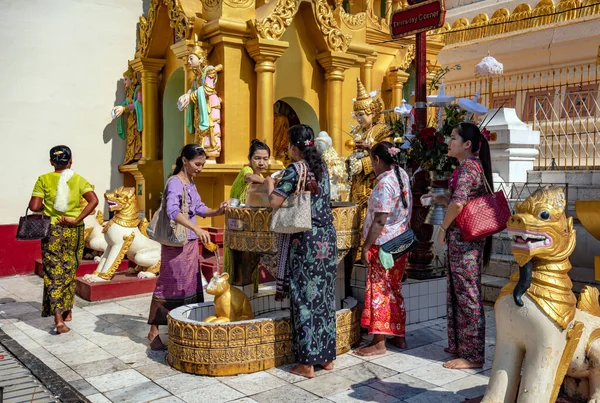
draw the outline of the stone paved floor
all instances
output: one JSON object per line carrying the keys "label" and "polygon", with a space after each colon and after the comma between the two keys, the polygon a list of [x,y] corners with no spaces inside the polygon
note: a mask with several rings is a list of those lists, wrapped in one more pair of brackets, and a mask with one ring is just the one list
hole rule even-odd
{"label": "stone paved floor", "polygon": [[408,351],[390,349],[384,356],[360,358],[350,353],[338,357],[333,372],[318,371],[314,379],[308,380],[289,373],[289,366],[274,368],[263,372],[232,377],[213,378],[183,374],[166,365],[165,352],[152,352],[147,348],[146,337],[148,330],[146,323],[150,300],[150,295],[122,300],[91,304],[78,300],[69,334],[55,335],[52,318],[41,318],[42,280],[35,276],[0,278],[0,319],[2,330],[73,385],[92,402],[150,402],[173,403],[178,402],[201,403],[239,402],[280,403],[309,402],[452,403],[482,395],[487,383],[494,351],[495,327],[492,308],[487,310],[486,364],[482,370],[447,370],[440,365],[450,356],[442,350],[446,343],[445,318],[407,326]]}

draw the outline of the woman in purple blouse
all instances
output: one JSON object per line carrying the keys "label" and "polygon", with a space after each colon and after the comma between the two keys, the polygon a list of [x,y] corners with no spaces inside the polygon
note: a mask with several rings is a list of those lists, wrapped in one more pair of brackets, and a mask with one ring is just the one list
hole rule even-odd
{"label": "woman in purple blouse", "polygon": [[[182,305],[203,302],[202,276],[199,267],[199,249],[196,240],[200,240],[204,244],[210,243],[209,233],[197,226],[194,216],[209,217],[222,215],[228,202],[222,202],[218,210],[208,208],[201,200],[193,179],[202,171],[206,160],[206,154],[203,148],[195,144],[188,144],[182,150],[176,161],[176,166],[173,173],[168,181],[163,194],[166,212],[169,218],[189,229],[188,236],[189,242],[182,247],[161,246],[161,262],[160,273],[152,299],[148,322],[151,326],[148,338],[152,350],[162,350],[166,349],[159,336],[159,325],[167,325],[167,314],[171,310]],[[188,202],[189,210],[187,215],[182,214],[182,197],[185,185]]]}

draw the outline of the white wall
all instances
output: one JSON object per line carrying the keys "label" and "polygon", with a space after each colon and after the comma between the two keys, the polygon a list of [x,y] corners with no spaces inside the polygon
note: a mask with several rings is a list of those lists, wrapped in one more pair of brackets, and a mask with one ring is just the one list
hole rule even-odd
{"label": "white wall", "polygon": [[123,100],[124,92],[119,79],[127,67],[127,60],[134,57],[136,38],[136,24],[147,0],[0,0],[0,50],[0,153],[3,172],[0,176],[0,224],[15,223],[24,212],[37,176],[50,171],[48,151],[56,144],[66,144],[74,151],[73,169],[94,184],[103,208],[103,193],[122,184],[122,177],[117,168],[124,156],[124,141],[117,136],[115,123],[110,118],[111,107]]}

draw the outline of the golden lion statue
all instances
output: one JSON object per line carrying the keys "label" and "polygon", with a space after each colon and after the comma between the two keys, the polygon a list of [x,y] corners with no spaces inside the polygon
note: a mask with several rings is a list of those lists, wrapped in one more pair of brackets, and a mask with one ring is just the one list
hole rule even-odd
{"label": "golden lion statue", "polygon": [[[565,216],[566,202],[564,192],[558,187],[548,187],[537,191],[524,201],[516,206],[516,212],[507,222],[508,232],[512,239],[512,251],[520,270],[512,275],[509,282],[501,291],[495,305],[497,333],[495,354],[488,387],[481,403],[555,403],[565,376],[578,379],[577,385],[588,385],[587,390],[578,392],[591,402],[600,403],[600,308],[597,288],[584,287],[577,303],[568,273],[571,268],[569,258],[575,247],[575,232],[573,228],[573,219]],[[569,394],[568,382],[565,389]]]}
{"label": "golden lion statue", "polygon": [[108,281],[112,279],[120,263],[125,256],[138,265],[133,269],[128,270],[130,274],[137,273],[139,278],[149,278],[154,277],[158,274],[160,267],[161,244],[148,238],[146,231],[148,224],[147,220],[140,221],[138,217],[138,207],[134,188],[119,187],[114,192],[104,194],[110,212],[117,212],[112,219],[107,222],[102,230],[107,246],[94,273],[84,276],[84,280],[92,282]]}

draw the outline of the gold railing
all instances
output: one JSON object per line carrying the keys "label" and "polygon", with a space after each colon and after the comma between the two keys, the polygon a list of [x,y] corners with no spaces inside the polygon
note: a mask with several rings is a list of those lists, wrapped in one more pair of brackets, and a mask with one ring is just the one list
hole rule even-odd
{"label": "gold railing", "polygon": [[484,13],[477,15],[470,22],[465,18],[461,18],[453,22],[452,26],[446,24],[443,34],[446,45],[475,40],[484,38],[528,29],[600,14],[600,0],[561,0],[555,5],[553,0],[542,0],[533,8],[527,4],[520,4],[511,12],[505,8],[501,8],[495,11],[490,18]]}
{"label": "gold railing", "polygon": [[491,80],[492,98],[489,93],[490,83],[487,79],[446,85],[446,93],[459,97],[472,98],[478,91],[481,97],[480,102],[489,107],[497,108],[502,106],[515,109],[521,120],[532,125],[532,129],[540,131],[540,153],[536,165],[536,169],[589,169],[600,168],[600,64],[588,64],[576,66],[552,69],[544,71],[502,76]]}

